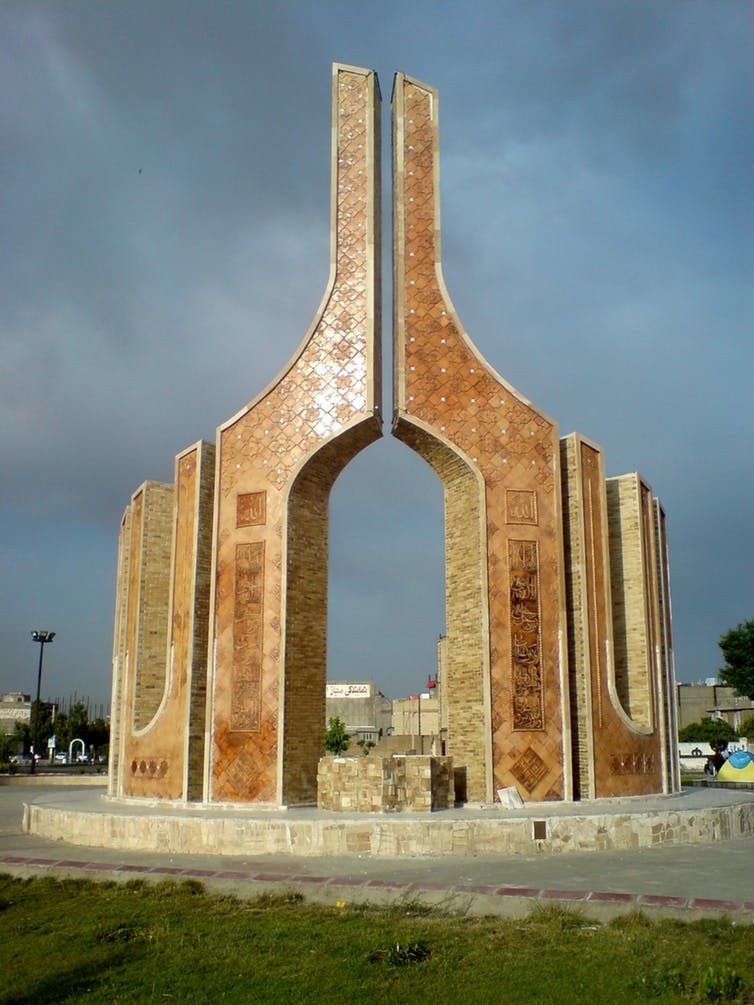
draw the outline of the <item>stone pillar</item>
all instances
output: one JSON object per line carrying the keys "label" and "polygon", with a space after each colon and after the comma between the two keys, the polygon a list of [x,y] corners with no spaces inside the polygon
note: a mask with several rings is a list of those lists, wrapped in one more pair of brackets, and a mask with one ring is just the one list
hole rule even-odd
{"label": "stone pillar", "polygon": [[[578,798],[612,797],[657,792],[663,789],[661,727],[655,715],[650,718],[649,708],[654,706],[654,663],[649,637],[652,599],[645,556],[645,541],[637,475],[611,480],[612,509],[608,521],[608,502],[601,449],[575,432],[561,440],[570,675],[575,788]],[[618,662],[620,682],[616,684],[615,658]],[[638,720],[627,714],[631,708]],[[613,611],[617,613],[614,633]]]}
{"label": "stone pillar", "polygon": [[361,449],[381,435],[379,334],[380,318],[379,90],[374,72],[336,64],[333,69],[332,99],[333,115],[331,243],[330,281],[318,314],[290,364],[270,386],[218,430],[208,714],[211,737],[205,769],[205,799],[211,802],[275,804],[315,802],[317,767],[324,741],[327,607],[327,510],[330,489],[339,472]]}
{"label": "stone pillar", "polygon": [[438,99],[436,90],[402,74],[396,76],[393,99],[394,177],[394,320],[395,354],[394,434],[418,452],[435,470],[444,485],[446,588],[448,754],[465,773],[470,800],[491,800],[497,787],[515,785],[528,800],[571,798],[571,780],[562,553],[558,427],[494,371],[474,347],[455,312],[443,282],[440,253]]}

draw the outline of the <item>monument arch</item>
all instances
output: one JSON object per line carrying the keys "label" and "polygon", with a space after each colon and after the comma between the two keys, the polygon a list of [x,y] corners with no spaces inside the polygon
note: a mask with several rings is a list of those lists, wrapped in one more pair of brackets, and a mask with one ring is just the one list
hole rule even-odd
{"label": "monument arch", "polygon": [[[442,483],[445,503],[446,631],[443,692],[447,707],[447,752],[463,776],[469,801],[491,802],[499,788],[515,787],[524,800],[537,801],[676,791],[680,781],[673,741],[673,674],[665,514],[638,474],[606,480],[601,449],[576,433],[561,439],[556,423],[502,378],[478,353],[456,315],[443,281],[440,248],[438,94],[433,88],[399,72],[393,90],[393,241],[394,435],[430,464]],[[110,796],[265,807],[315,803],[325,724],[328,502],[334,480],[355,455],[381,435],[380,344],[380,94],[375,72],[336,63],[332,79],[333,120],[330,277],[320,308],[291,362],[266,389],[218,429],[215,444],[197,443],[177,456],[174,484],[145,483],[133,496],[121,525],[114,639]]]}

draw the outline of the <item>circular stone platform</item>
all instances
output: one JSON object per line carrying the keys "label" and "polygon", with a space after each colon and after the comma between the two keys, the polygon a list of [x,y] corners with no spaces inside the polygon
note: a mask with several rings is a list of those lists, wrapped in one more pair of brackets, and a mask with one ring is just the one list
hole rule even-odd
{"label": "circular stone platform", "polygon": [[676,795],[625,798],[581,803],[537,803],[514,811],[497,806],[461,808],[430,813],[378,814],[346,814],[307,808],[255,811],[198,805],[139,804],[113,800],[93,791],[80,790],[46,793],[24,804],[24,832],[77,845],[184,854],[249,855],[289,853],[304,856],[330,855],[423,856],[533,853],[637,848],[669,843],[705,843],[754,832],[754,794],[711,789],[687,789]]}

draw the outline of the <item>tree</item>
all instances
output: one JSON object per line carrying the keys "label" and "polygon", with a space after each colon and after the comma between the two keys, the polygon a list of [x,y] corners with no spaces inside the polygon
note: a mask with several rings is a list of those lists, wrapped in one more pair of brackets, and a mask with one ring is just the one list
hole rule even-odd
{"label": "tree", "polygon": [[11,756],[17,752],[17,742],[13,734],[7,734],[0,732],[0,763],[3,771],[8,770]]}
{"label": "tree", "polygon": [[718,643],[726,662],[725,666],[720,669],[720,676],[724,683],[736,689],[739,694],[754,700],[754,619],[738,625],[721,636]]}
{"label": "tree", "polygon": [[88,722],[88,733],[90,745],[100,752],[109,745],[110,729],[109,724],[102,718],[97,718]]}
{"label": "tree", "polygon": [[739,734],[724,720],[705,717],[701,721],[689,724],[679,731],[678,737],[680,742],[695,742],[708,743],[713,750],[718,751],[724,750],[730,741],[736,740]]}
{"label": "tree", "polygon": [[17,745],[21,744],[24,753],[28,752],[29,747],[32,741],[31,727],[29,722],[16,720],[14,726],[13,738]]}
{"label": "tree", "polygon": [[750,742],[754,741],[754,715],[751,715],[742,720],[738,727],[739,737],[746,737]]}
{"label": "tree", "polygon": [[339,717],[329,718],[329,727],[325,735],[325,750],[336,755],[343,753],[348,749],[350,742],[350,734],[346,733],[344,724]]}
{"label": "tree", "polygon": [[71,740],[78,738],[83,740],[89,746],[89,723],[86,705],[82,702],[76,702],[70,708],[68,715],[68,730]]}
{"label": "tree", "polygon": [[35,753],[45,756],[47,749],[47,741],[54,731],[52,720],[52,705],[43,701],[37,703],[35,699],[31,706],[29,722],[16,721],[14,725],[14,734],[16,741],[22,742],[24,752],[28,751],[35,742],[35,736],[37,745]]}
{"label": "tree", "polygon": [[62,712],[58,712],[54,721],[54,730],[56,738],[56,750],[59,752],[67,752],[69,744],[71,738],[68,726],[68,717],[66,713]]}

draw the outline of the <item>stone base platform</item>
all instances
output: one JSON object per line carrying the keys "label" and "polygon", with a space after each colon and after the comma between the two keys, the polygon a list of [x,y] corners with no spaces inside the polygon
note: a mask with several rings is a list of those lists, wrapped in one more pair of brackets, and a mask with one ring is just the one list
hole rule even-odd
{"label": "stone base platform", "polygon": [[117,802],[88,790],[48,793],[24,804],[24,832],[83,846],[185,854],[239,855],[288,854],[303,856],[333,855],[404,856],[502,855],[633,849],[668,844],[708,843],[754,832],[754,794],[707,789],[686,789],[679,795],[628,798],[579,803],[538,803],[514,811],[497,806],[460,808],[431,813],[393,814],[349,814],[306,808],[262,811],[211,806]]}

